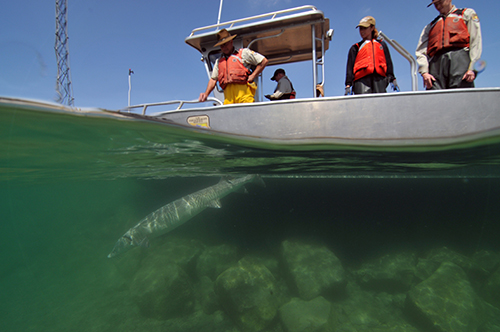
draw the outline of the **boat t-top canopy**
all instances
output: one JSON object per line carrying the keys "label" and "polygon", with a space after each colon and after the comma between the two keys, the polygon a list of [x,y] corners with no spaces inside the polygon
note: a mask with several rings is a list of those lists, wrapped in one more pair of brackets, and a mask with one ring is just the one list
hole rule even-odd
{"label": "boat t-top canopy", "polygon": [[233,35],[238,35],[233,41],[235,48],[249,48],[265,56],[269,61],[268,65],[275,65],[291,63],[301,61],[313,61],[313,70],[314,92],[317,82],[317,65],[323,68],[322,77],[324,79],[324,55],[329,46],[329,42],[334,32],[329,28],[329,19],[325,18],[323,12],[312,6],[302,6],[293,8],[221,23],[195,29],[184,41],[200,52],[207,67],[207,72],[210,76],[215,61],[220,55],[220,47],[213,47],[217,42],[217,32],[225,27]]}
{"label": "boat t-top canopy", "polygon": [[323,45],[322,39],[329,31],[329,19],[325,18],[323,12],[312,6],[303,6],[294,8],[260,15],[236,20],[194,29],[185,42],[203,53],[217,43],[217,32],[225,27],[231,34],[237,34],[237,39],[242,41],[241,47],[247,47],[266,56],[270,65],[301,61],[312,60],[312,38],[316,39],[316,50],[318,59],[322,57],[322,53],[328,49],[331,35],[327,36]]}

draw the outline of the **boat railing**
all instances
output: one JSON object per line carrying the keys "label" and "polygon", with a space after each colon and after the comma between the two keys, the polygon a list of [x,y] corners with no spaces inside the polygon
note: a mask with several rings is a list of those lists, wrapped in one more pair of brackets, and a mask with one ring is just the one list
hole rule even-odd
{"label": "boat railing", "polygon": [[[124,110],[130,113],[132,110],[137,109],[141,109],[142,107],[142,115],[146,115],[147,109],[151,107],[162,106],[169,105],[178,104],[177,108],[171,111],[177,111],[181,109],[185,104],[191,104],[202,103],[197,100],[188,100],[190,101],[182,100],[176,100],[160,102],[153,103],[139,104],[131,106],[129,106]],[[223,105],[223,102],[216,98],[210,97],[204,102],[213,102],[214,106],[219,105]]]}
{"label": "boat railing", "polygon": [[257,20],[268,19],[272,20],[276,18],[281,15],[286,14],[297,12],[310,11],[318,11],[316,7],[311,5],[306,5],[302,6],[296,7],[284,10],[281,10],[264,14],[249,17],[215,24],[203,27],[197,28],[193,30],[188,38],[193,36],[203,31],[214,29],[218,30],[222,27],[229,28],[233,28],[237,24]]}
{"label": "boat railing", "polygon": [[417,75],[418,66],[417,62],[413,56],[401,45],[396,41],[390,38],[385,34],[381,31],[379,31],[379,35],[399,53],[406,59],[410,62],[411,78],[412,91],[418,91],[418,73]]}

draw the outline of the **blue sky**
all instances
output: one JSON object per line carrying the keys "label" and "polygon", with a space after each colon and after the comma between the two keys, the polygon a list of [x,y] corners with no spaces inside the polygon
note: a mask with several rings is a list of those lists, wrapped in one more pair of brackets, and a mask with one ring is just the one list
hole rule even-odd
{"label": "blue sky", "polygon": [[[68,0],[68,28],[71,72],[75,105],[79,107],[98,107],[110,109],[122,109],[128,104],[128,68],[133,69],[131,104],[157,102],[175,99],[192,100],[205,90],[207,78],[199,53],[183,42],[192,29],[216,23],[220,0],[153,1],[149,0]],[[343,1],[321,0],[307,2],[292,0],[224,0],[221,22],[308,4],[313,5],[324,12],[335,32],[325,58],[326,66],[325,92],[327,96],[343,95],[347,54],[351,45],[360,40],[358,30],[354,28],[363,16],[372,15],[377,19],[377,28],[398,42],[413,55],[421,31],[438,13],[433,7],[425,8],[430,0],[403,1],[389,0],[380,1],[374,0]],[[32,98],[54,102],[57,68],[54,48],[55,38],[55,0],[17,0],[3,2],[0,14],[0,96]],[[475,1],[454,0],[456,7],[470,6],[476,10],[481,21],[483,37],[483,58],[489,65],[476,81],[477,88],[499,86],[500,66],[497,60],[500,53],[500,40],[492,35],[500,8],[500,0]],[[283,66],[297,91],[298,97],[311,97],[311,64],[308,62]],[[403,92],[411,90],[409,63],[391,48],[396,77]],[[269,79],[277,67],[268,67],[264,72],[264,93],[272,93],[276,84]],[[419,90],[423,89],[419,76]]]}

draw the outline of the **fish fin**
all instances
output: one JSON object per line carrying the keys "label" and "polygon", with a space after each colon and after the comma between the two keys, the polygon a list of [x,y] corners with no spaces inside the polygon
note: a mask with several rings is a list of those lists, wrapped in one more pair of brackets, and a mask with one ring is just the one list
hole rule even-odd
{"label": "fish fin", "polygon": [[149,243],[149,239],[146,237],[145,236],[143,240],[141,240],[141,243],[140,241],[139,246],[146,248],[149,248],[150,244]]}
{"label": "fish fin", "polygon": [[260,176],[261,175],[255,175],[255,178],[253,180],[254,183],[262,187],[266,187],[265,183]]}
{"label": "fish fin", "polygon": [[219,182],[219,183],[223,182],[227,182],[231,183],[231,181],[235,178],[231,176],[222,176]]}
{"label": "fish fin", "polygon": [[234,192],[239,193],[248,194],[248,193],[247,189],[243,186],[239,188]]}
{"label": "fish fin", "polygon": [[221,203],[219,199],[214,199],[216,200],[211,201],[208,203],[208,207],[215,208],[221,208]]}

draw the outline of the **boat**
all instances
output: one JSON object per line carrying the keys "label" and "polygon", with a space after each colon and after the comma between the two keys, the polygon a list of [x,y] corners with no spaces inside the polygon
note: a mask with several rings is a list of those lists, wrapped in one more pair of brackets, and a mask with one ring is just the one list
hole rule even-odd
{"label": "boat", "polygon": [[315,146],[319,149],[331,146],[353,148],[411,149],[415,147],[437,147],[493,137],[500,135],[500,88],[481,88],[432,91],[417,91],[417,61],[398,43],[380,32],[385,41],[410,62],[412,91],[393,93],[321,97],[317,90],[325,85],[325,53],[333,36],[333,32],[324,13],[313,6],[302,6],[293,8],[216,24],[194,29],[184,41],[201,53],[207,74],[211,74],[215,61],[221,54],[220,48],[212,46],[217,43],[217,32],[224,28],[237,37],[233,41],[235,48],[249,48],[266,56],[269,65],[282,65],[309,60],[312,64],[312,78],[311,97],[277,101],[262,101],[262,94],[257,90],[256,103],[223,105],[223,94],[220,88],[214,90],[214,98],[209,98],[210,106],[197,106],[198,101],[171,101],[134,105],[119,111],[121,115],[144,120],[196,129],[200,132],[212,136],[230,136],[246,142],[258,141],[275,145],[279,149],[299,149],[304,146]]}
{"label": "boat", "polygon": [[[483,88],[417,91],[417,66],[415,58],[400,45],[380,31],[380,35],[399,53],[409,61],[412,86],[412,91],[390,93],[323,97],[318,92],[325,84],[325,55],[333,35],[329,20],[322,11],[313,6],[301,6],[216,24],[194,29],[184,41],[200,53],[209,78],[216,60],[221,54],[220,49],[213,46],[217,41],[217,32],[224,28],[237,36],[233,41],[236,48],[247,47],[266,56],[270,65],[285,65],[290,63],[307,61],[311,62],[312,82],[310,97],[275,101],[264,101],[258,88],[255,103],[222,105],[223,91],[219,88],[214,90],[214,97],[209,97],[207,103],[200,103],[196,100],[175,100],[134,105],[117,110],[83,109],[30,100],[0,97],[0,106],[12,106],[49,113],[62,113],[90,117],[105,117],[119,120],[138,121],[163,125],[166,132],[173,131],[201,140],[218,141],[224,144],[231,142],[240,146],[253,147],[284,151],[335,151],[344,150],[413,152],[447,150],[500,141],[500,88]],[[262,87],[261,76],[258,83]]]}

